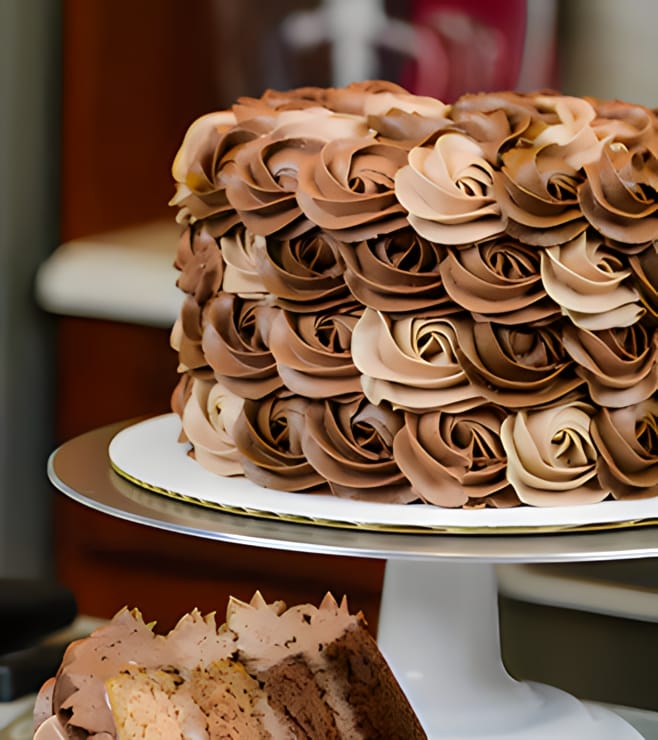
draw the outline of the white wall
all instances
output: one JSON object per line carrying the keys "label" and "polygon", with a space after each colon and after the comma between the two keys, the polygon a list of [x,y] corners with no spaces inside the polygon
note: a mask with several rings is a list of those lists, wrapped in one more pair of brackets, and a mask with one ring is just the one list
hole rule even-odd
{"label": "white wall", "polygon": [[47,574],[50,568],[50,504],[52,495],[45,474],[47,456],[52,443],[52,389],[54,385],[50,320],[36,307],[33,297],[33,277],[37,266],[57,244],[59,137],[59,2],[55,0],[0,0],[0,576],[33,576]]}
{"label": "white wall", "polygon": [[630,102],[641,103],[653,108],[658,106],[658,41],[656,35],[658,24],[658,2],[654,0],[561,0],[561,41],[560,45],[561,87],[564,92],[576,95],[588,95],[604,98],[616,98]]}

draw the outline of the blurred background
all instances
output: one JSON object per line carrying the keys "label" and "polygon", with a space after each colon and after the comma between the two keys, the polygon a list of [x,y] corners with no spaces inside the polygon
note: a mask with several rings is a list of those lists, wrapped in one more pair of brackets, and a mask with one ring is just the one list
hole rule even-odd
{"label": "blurred background", "polygon": [[[82,244],[93,251],[96,235],[170,221],[172,240],[159,245],[168,266],[176,253],[174,215],[166,204],[174,192],[169,168],[187,127],[200,114],[230,105],[239,95],[259,95],[268,87],[341,85],[363,78],[388,78],[416,92],[450,101],[462,93],[483,90],[557,88],[569,94],[619,98],[655,107],[658,49],[654,37],[658,6],[653,0],[417,0],[215,0],[1,0],[0,17],[0,576],[55,576],[73,590],[83,613],[108,617],[126,603],[139,604],[148,617],[155,611],[163,624],[194,604],[207,609],[224,602],[223,589],[247,597],[263,578],[262,551],[186,540],[96,515],[54,493],[45,476],[46,459],[54,446],[80,433],[114,421],[166,411],[176,379],[176,355],[168,348],[169,315],[150,320],[60,308],[36,298],[35,275],[61,245]],[[375,615],[383,564],[360,561],[357,568],[335,567],[336,560],[309,555],[291,565],[285,553],[269,553],[267,575],[271,598],[318,599],[326,589],[355,592],[354,606]],[[177,599],[161,596],[175,578]],[[119,282],[115,302],[124,301]]]}

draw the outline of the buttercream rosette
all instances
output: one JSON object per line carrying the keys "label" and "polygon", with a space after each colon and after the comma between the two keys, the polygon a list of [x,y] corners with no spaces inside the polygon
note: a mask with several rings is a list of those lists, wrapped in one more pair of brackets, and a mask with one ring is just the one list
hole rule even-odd
{"label": "buttercream rosette", "polygon": [[228,110],[204,116],[191,125],[173,164],[179,222],[183,227],[175,259],[183,301],[171,335],[182,378],[172,396],[172,407],[182,420],[181,436],[202,464],[222,474],[243,473],[260,485],[295,492],[329,491],[348,498],[454,507],[585,504],[615,498],[658,496],[656,422],[658,381],[658,116],[646,107],[550,93],[493,92],[462,96],[451,104],[410,93],[394,83],[371,81],[340,88],[308,87],[240,99]]}

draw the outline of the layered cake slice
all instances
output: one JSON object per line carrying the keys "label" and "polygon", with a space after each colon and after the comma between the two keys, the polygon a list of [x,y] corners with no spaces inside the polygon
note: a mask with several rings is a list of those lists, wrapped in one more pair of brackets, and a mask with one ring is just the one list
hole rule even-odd
{"label": "layered cake slice", "polygon": [[233,599],[229,602],[226,623],[217,628],[213,615],[203,617],[197,610],[185,615],[168,635],[157,635],[136,610],[119,612],[110,623],[69,646],[56,677],[44,684],[35,705],[35,739],[42,740],[73,737],[100,740],[156,738],[202,740],[245,738],[391,738],[410,739],[426,737],[412,709],[369,632],[361,614],[350,614],[345,599],[339,604],[328,594],[319,606],[301,605],[287,609],[283,601],[268,605],[258,593],[249,604]]}

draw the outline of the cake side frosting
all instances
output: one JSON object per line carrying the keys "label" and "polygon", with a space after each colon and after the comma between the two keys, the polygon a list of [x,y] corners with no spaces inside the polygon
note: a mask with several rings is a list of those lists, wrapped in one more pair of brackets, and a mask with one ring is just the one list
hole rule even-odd
{"label": "cake side frosting", "polygon": [[230,110],[202,117],[191,125],[173,164],[181,236],[176,259],[184,301],[171,340],[179,354],[181,379],[171,404],[182,418],[182,436],[201,465],[220,475],[243,474],[261,486],[300,493],[326,491],[348,498],[457,507],[576,504],[658,495],[658,117],[643,106],[542,92],[527,94],[506,92],[464,95],[452,104],[410,94],[393,83],[372,81],[339,89],[305,88],[238,100]]}

